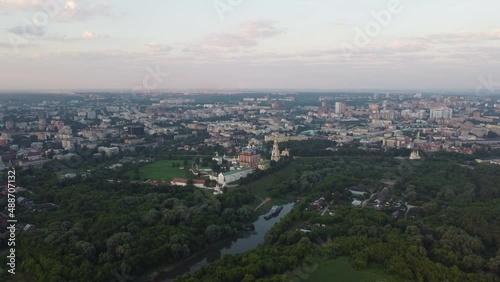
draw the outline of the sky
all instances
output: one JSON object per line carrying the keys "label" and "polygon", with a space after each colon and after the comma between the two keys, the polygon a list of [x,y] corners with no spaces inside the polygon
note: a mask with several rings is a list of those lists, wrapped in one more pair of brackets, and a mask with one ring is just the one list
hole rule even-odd
{"label": "sky", "polygon": [[476,89],[481,82],[485,88],[500,87],[500,0],[439,0],[433,1],[399,0],[130,0],[0,0],[0,90],[70,89],[134,89],[140,87],[152,89],[319,89],[329,90],[352,89]]}

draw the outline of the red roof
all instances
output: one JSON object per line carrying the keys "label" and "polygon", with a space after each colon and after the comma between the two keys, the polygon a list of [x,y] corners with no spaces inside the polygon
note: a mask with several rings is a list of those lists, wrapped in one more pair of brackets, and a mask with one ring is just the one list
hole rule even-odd
{"label": "red roof", "polygon": [[187,184],[188,180],[189,179],[175,178],[170,182],[175,183],[180,183]]}
{"label": "red roof", "polygon": [[160,184],[160,182],[155,180],[147,180],[146,182],[149,184],[157,186],[161,185]]}
{"label": "red roof", "polygon": [[[180,178],[175,178],[170,182],[173,183],[180,183],[187,184],[189,180],[188,179]],[[195,184],[204,184],[205,182],[205,180],[203,179],[192,179],[194,185]]]}
{"label": "red roof", "polygon": [[204,184],[205,182],[205,180],[201,179],[193,179],[193,183],[196,184]]}

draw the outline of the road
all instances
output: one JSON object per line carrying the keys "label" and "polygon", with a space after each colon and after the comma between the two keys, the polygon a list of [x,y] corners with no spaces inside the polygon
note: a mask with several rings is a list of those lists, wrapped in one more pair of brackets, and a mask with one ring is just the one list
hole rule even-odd
{"label": "road", "polygon": [[321,214],[321,216],[325,216],[324,215],[328,210],[328,205],[323,211]]}
{"label": "road", "polygon": [[373,197],[374,197],[379,193],[375,193],[373,194],[372,194],[370,198],[362,202],[362,207],[365,207],[368,202],[371,201]]}

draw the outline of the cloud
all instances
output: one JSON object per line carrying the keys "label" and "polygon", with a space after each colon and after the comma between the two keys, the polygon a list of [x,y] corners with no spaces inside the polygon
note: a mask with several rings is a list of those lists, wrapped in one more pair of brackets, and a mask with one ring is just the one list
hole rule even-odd
{"label": "cloud", "polygon": [[333,22],[333,26],[341,27],[345,26],[349,26],[349,22],[346,20],[339,19]]}
{"label": "cloud", "polygon": [[24,36],[37,36],[39,37],[45,35],[46,32],[45,28],[41,27],[37,27],[34,25],[20,25],[12,28],[8,29],[8,31],[17,35]]}
{"label": "cloud", "polygon": [[31,8],[39,6],[42,2],[39,0],[0,0],[0,7],[5,8],[18,9]]}
{"label": "cloud", "polygon": [[255,46],[258,44],[258,40],[252,39],[244,38],[236,34],[224,33],[217,33],[206,37],[199,41],[193,44],[188,45],[183,51],[198,56],[222,55],[223,54],[236,53],[240,52],[242,48],[247,48]]}
{"label": "cloud", "polygon": [[146,44],[141,45],[140,47],[143,51],[143,52],[151,54],[161,53],[165,53],[170,52],[173,48],[170,46],[169,45],[157,44],[153,42],[152,43]]}
{"label": "cloud", "polygon": [[58,42],[60,43],[71,42],[80,41],[84,39],[80,36],[81,37],[70,37],[66,35],[58,34],[48,34],[43,37],[44,38],[39,38],[39,40],[44,41]]}
{"label": "cloud", "polygon": [[58,33],[45,33],[45,30],[32,30],[28,29],[24,30],[23,27],[15,27],[8,30],[10,31],[9,38],[15,41],[15,46],[26,45],[26,47],[36,46],[33,44],[25,44],[29,42],[34,42],[38,43],[43,42],[52,42],[65,43],[80,42],[84,40],[103,39],[109,39],[110,37],[106,35],[99,35],[89,31],[84,31],[81,35],[75,36],[69,36],[64,34]]}
{"label": "cloud", "polygon": [[270,21],[253,21],[242,24],[239,28],[239,32],[240,36],[247,38],[266,38],[276,36],[281,34],[285,32],[285,29],[278,28],[274,26],[274,22]]}
{"label": "cloud", "polygon": [[138,62],[144,58],[144,54],[137,52],[131,52],[115,49],[106,49],[102,50],[78,51],[62,51],[40,52],[30,54],[25,57],[33,60],[44,61],[44,60],[56,63],[60,63],[67,62],[68,64],[73,63],[80,63],[88,66],[92,65],[109,63],[112,64],[120,63],[121,64],[133,62]]}
{"label": "cloud", "polygon": [[35,47],[37,46],[35,44],[27,43],[15,42],[17,43],[0,42],[0,49],[23,49]]}
{"label": "cloud", "polygon": [[258,41],[253,38],[249,38],[243,37],[237,34],[227,33],[216,33],[206,37],[201,41],[202,45],[207,46],[224,48],[237,49],[241,47],[249,47],[257,45]]}
{"label": "cloud", "polygon": [[[345,61],[340,49],[308,50],[296,52],[244,52],[218,58],[208,57],[206,61],[192,55],[185,56],[181,61],[174,58],[163,61],[161,55],[144,56],[144,52],[129,52],[121,50],[67,51],[44,53],[32,52],[26,57],[10,61],[8,56],[4,61],[20,64],[27,69],[34,67],[33,85],[55,85],[62,87],[60,76],[71,72],[70,77],[86,77],[63,82],[65,87],[72,88],[84,87],[90,82],[94,85],[104,85],[108,87],[131,87],[140,82],[144,75],[144,66],[167,62],[176,72],[178,87],[191,87],[205,81],[217,80],[223,87],[231,87],[233,82],[262,87],[281,87],[281,83],[291,88],[323,87],[332,81],[331,77],[335,77],[334,83],[345,83],[354,87],[361,81],[380,80],[380,85],[387,84],[386,87],[395,87],[392,83],[396,82],[408,87],[421,83],[426,78],[425,83],[429,83],[445,74],[450,76],[449,83],[464,83],[462,79],[457,79],[455,75],[465,75],[459,70],[475,68],[484,61],[476,57],[478,50],[473,48],[461,50],[461,56],[455,58],[443,53],[432,54],[400,51],[414,48],[411,43],[398,41],[376,45],[377,50],[366,50],[362,53],[356,54],[351,61]],[[14,81],[23,75],[16,74],[10,79],[4,79],[4,85],[15,85]],[[53,71],[46,73],[46,66],[53,66]],[[492,47],[484,52],[489,54],[496,49]],[[392,51],[379,52],[390,47]],[[367,82],[362,85],[378,86]],[[319,56],[302,56],[306,53]],[[447,59],[446,64],[440,63]],[[415,77],[419,78],[415,83]],[[23,85],[21,81],[18,85]],[[228,75],[231,79],[227,80]]]}
{"label": "cloud", "polygon": [[83,21],[96,16],[111,16],[111,8],[107,3],[91,4],[86,1],[81,1],[77,2],[73,0],[67,0],[64,5],[61,11],[57,17],[58,20],[66,22],[75,21]]}
{"label": "cloud", "polygon": [[82,39],[94,39],[96,38],[96,34],[88,31],[84,31],[82,35],[81,36]]}
{"label": "cloud", "polygon": [[496,39],[500,39],[500,29],[498,30],[496,30],[489,33],[490,38],[495,40]]}
{"label": "cloud", "polygon": [[478,32],[468,32],[464,31],[459,33],[449,33],[435,34],[419,37],[420,40],[427,41],[436,44],[442,43],[445,44],[451,44],[466,43],[483,41],[500,39],[500,30],[492,30],[494,31]]}
{"label": "cloud", "polygon": [[393,41],[388,43],[384,48],[391,52],[397,53],[418,52],[427,50],[428,49],[427,45],[420,42],[413,40],[396,40],[398,41]]}
{"label": "cloud", "polygon": [[106,3],[98,3],[96,4],[92,3],[88,0],[12,0],[0,0],[0,7],[3,13],[7,13],[11,10],[19,10],[38,11],[44,13],[49,13],[46,11],[52,11],[48,14],[51,21],[52,19],[64,22],[79,21],[83,21],[98,16],[111,16],[112,10],[111,6]]}
{"label": "cloud", "polygon": [[[140,52],[130,52],[115,50],[95,50],[91,52],[64,53],[65,58],[72,57],[76,60],[84,58],[88,64],[113,60],[121,62],[148,61],[162,61],[168,53],[168,61],[186,65],[197,66],[211,64],[243,64],[251,66],[282,66],[290,64],[301,64],[310,66],[319,65],[343,65],[347,67],[387,67],[393,65],[405,67],[417,63],[437,63],[450,62],[454,64],[460,62],[470,64],[473,59],[479,63],[487,59],[496,62],[500,60],[500,55],[494,47],[479,49],[482,45],[474,46],[470,44],[464,45],[435,44],[416,37],[412,37],[386,42],[375,42],[369,46],[353,50],[352,57],[348,62],[345,58],[345,50],[338,45],[328,46],[321,48],[309,48],[293,51],[260,51],[251,47],[257,46],[262,38],[276,36],[268,32],[242,32],[239,25],[233,32],[215,33],[187,46],[184,54],[173,55],[169,52],[174,49],[169,45],[156,43],[140,44]],[[83,40],[82,37],[58,37],[53,39],[67,42],[74,40]],[[49,40],[50,34],[38,40]],[[58,53],[50,55],[55,58],[63,55]],[[478,57],[479,52],[482,56]]]}
{"label": "cloud", "polygon": [[259,42],[259,40],[274,37],[282,34],[286,32],[286,30],[275,26],[274,22],[268,21],[251,21],[239,25],[236,30],[228,32],[214,33],[205,37],[197,42],[189,45],[184,50],[185,52],[199,54],[213,54],[236,53],[241,51],[246,48],[257,46]]}
{"label": "cloud", "polygon": [[103,39],[107,39],[111,38],[111,37],[107,35],[97,34],[93,32],[88,31],[84,31],[80,36],[71,36],[60,34],[54,33],[56,34],[48,34],[42,38],[39,39],[41,40],[48,41],[63,42],[61,43],[70,42],[74,42],[86,40]]}

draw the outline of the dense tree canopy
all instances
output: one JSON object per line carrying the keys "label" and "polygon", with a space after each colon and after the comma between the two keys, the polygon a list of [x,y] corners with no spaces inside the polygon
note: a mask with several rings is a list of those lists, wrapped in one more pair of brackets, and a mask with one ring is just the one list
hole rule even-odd
{"label": "dense tree canopy", "polygon": [[[176,281],[289,281],[303,271],[313,271],[318,262],[330,258],[347,257],[356,269],[378,267],[402,281],[500,281],[500,166],[474,164],[469,160],[441,154],[416,162],[394,158],[407,152],[379,151],[366,154],[356,148],[344,148],[328,157],[289,159],[276,163],[270,173],[287,170],[286,176],[267,188],[272,197],[301,198],[292,211],[280,220],[265,236],[266,244],[238,255],[226,255],[216,263],[202,267],[195,274],[178,277]],[[39,170],[29,169],[19,173],[20,185],[34,191],[28,197],[38,203],[48,203],[39,212],[19,214],[20,220],[36,225],[37,230],[19,233],[19,272],[26,274],[26,281],[115,281],[121,276],[137,277],[161,263],[168,265],[183,259],[208,245],[249,227],[249,223],[255,216],[252,205],[256,197],[244,189],[231,189],[218,197],[192,187],[154,187],[124,180],[120,183],[108,182],[103,175],[60,181],[49,167]],[[368,205],[363,208],[351,207],[352,196],[349,189],[361,190],[390,202],[399,199],[414,207],[401,216],[394,216],[391,210],[377,210]],[[335,214],[323,216],[309,204],[322,196]],[[264,173],[246,181],[252,181],[265,177]],[[1,243],[5,244],[6,237],[1,237]],[[312,232],[299,231],[305,227]],[[314,150],[313,145],[303,150]]]}
{"label": "dense tree canopy", "polygon": [[[234,235],[238,230],[247,228],[247,224],[253,217],[253,210],[247,206],[254,201],[254,196],[243,191],[234,191],[215,197],[209,193],[192,187],[155,187],[134,183],[123,183],[117,184],[89,179],[73,184],[54,181],[52,175],[45,175],[45,180],[38,179],[38,174],[34,174],[33,180],[40,185],[34,191],[35,201],[52,200],[54,205],[44,211],[19,215],[22,220],[38,227],[33,231],[19,233],[19,258],[22,262],[20,271],[26,273],[35,281],[113,281],[123,265],[127,267],[130,275],[134,276],[139,274],[161,262],[166,264],[175,262],[219,239]],[[42,183],[49,183],[54,186],[49,186]]]}
{"label": "dense tree canopy", "polygon": [[[239,255],[228,255],[216,263],[202,268],[193,275],[180,276],[176,281],[290,281],[306,269],[314,269],[322,258],[349,257],[352,265],[359,269],[375,266],[382,266],[385,272],[406,281],[500,281],[500,204],[499,195],[500,167],[479,165],[469,166],[441,158],[431,159],[420,164],[400,163],[405,161],[382,157],[371,158],[369,162],[360,158],[337,157],[330,159],[302,159],[289,180],[272,189],[290,195],[307,195],[295,208],[266,234],[266,245]],[[350,196],[346,189],[355,186],[368,191],[380,191],[381,179],[397,179],[391,190],[391,195],[404,198],[418,206],[406,216],[395,218],[388,213],[368,208],[356,208],[349,205]],[[335,217],[325,217],[308,208],[308,202],[320,196],[330,194],[336,206]],[[313,226],[314,223],[326,224],[324,228],[310,227],[311,233],[297,231],[302,226]]]}

